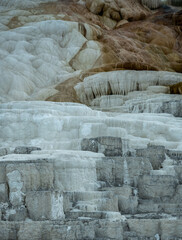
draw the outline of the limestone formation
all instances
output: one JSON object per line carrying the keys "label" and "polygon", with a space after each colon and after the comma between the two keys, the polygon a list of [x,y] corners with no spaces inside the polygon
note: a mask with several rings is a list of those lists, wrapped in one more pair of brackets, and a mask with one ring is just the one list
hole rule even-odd
{"label": "limestone formation", "polygon": [[[180,229],[181,225],[181,221],[176,219],[181,217],[180,205],[181,193],[181,181],[176,174],[181,165],[181,160],[182,152],[178,152],[179,160],[177,160],[176,155],[163,147],[147,146],[154,150],[157,157],[162,153],[162,167],[159,164],[154,171],[151,162],[156,161],[156,157],[151,154],[147,156],[143,154],[145,149],[141,150],[137,148],[137,153],[134,152],[125,154],[126,149],[126,140],[117,138],[103,137],[98,140],[108,146],[121,147],[123,150],[122,156],[114,155],[114,148],[112,156],[108,157],[98,153],[72,151],[68,152],[62,151],[57,152],[53,151],[45,152],[38,151],[28,155],[24,154],[8,155],[0,158],[1,172],[1,189],[0,193],[1,201],[1,216],[0,229],[1,239],[24,239],[28,238],[35,239],[39,238],[50,239],[127,239],[131,236],[137,239],[145,237],[166,239],[166,236],[180,238],[181,231],[174,231],[170,226],[176,225]],[[81,187],[85,179],[89,177],[92,171],[95,171],[92,181],[90,178],[84,188]],[[66,182],[71,176],[74,177],[73,182]],[[64,173],[67,174],[71,173],[67,179],[63,178]],[[87,163],[93,164],[89,171]],[[74,181],[76,181],[75,187],[73,190]],[[71,166],[73,170],[72,174],[70,171]],[[67,162],[73,163],[70,165],[65,163]],[[60,177],[56,177],[59,171]],[[81,145],[87,150],[85,145]],[[170,159],[167,154],[171,156]]]}
{"label": "limestone formation", "polygon": [[[97,72],[109,71],[125,69],[126,70],[156,70],[181,72],[181,41],[180,37],[181,15],[181,10],[176,11],[172,8],[164,8],[154,14],[148,9],[144,7],[137,1],[89,1],[83,2],[79,1],[62,1],[46,3],[48,1],[39,1],[44,3],[41,7],[36,6],[40,2],[32,0],[20,1],[22,0],[10,1],[1,1],[0,28],[1,73],[2,73],[0,95],[0,102],[30,100],[42,100],[78,102],[79,101],[74,91],[74,87],[78,82],[82,81],[84,76]],[[90,9],[92,5],[96,6],[101,3],[101,12],[96,14]],[[12,12],[13,8],[18,8]]]}
{"label": "limestone formation", "polygon": [[104,73],[99,73],[85,78],[83,82],[77,84],[75,87],[76,92],[79,97],[81,102],[91,106],[97,109],[108,111],[114,111],[140,113],[146,112],[157,113],[167,113],[172,114],[177,117],[182,117],[181,105],[182,107],[182,99],[180,95],[173,95],[180,93],[180,86],[182,78],[181,74],[165,72],[139,71],[122,71],[115,71]]}
{"label": "limestone formation", "polygon": [[[182,82],[182,74],[172,73],[168,72],[136,71],[127,71],[115,71],[104,73],[106,72],[99,73],[85,78],[83,82],[78,84],[75,88],[77,94],[80,98],[81,102],[86,103],[86,100],[90,104],[93,99],[103,95],[128,95],[128,93],[135,91],[143,91],[147,90],[151,86],[168,86]],[[162,89],[161,93],[164,90]],[[160,93],[160,88],[159,91]]]}
{"label": "limestone formation", "polygon": [[[72,103],[35,102],[17,102],[5,103],[0,105],[0,117],[1,121],[0,130],[0,147],[8,147],[15,148],[23,145],[41,148],[47,150],[55,149],[56,150],[77,150],[81,149],[81,143],[83,138],[97,138],[104,136],[129,138],[132,148],[137,148],[147,147],[147,143],[153,143],[156,145],[164,145],[168,148],[181,150],[182,142],[181,136],[182,132],[182,123],[181,118],[176,118],[171,115],[154,113],[144,113],[140,114],[136,113],[106,113],[99,111],[95,111],[84,105]],[[103,146],[98,149],[102,149],[101,153],[110,150]],[[99,139],[97,140],[98,144],[102,145]],[[116,149],[116,150],[120,156],[120,150]],[[29,129],[29,131],[24,131],[24,129]],[[42,151],[35,151],[38,153]]]}
{"label": "limestone formation", "polygon": [[0,209],[0,240],[125,240],[182,240],[182,97],[181,93],[182,73],[182,12],[178,1],[172,1],[172,6],[158,0],[68,0],[0,0]]}

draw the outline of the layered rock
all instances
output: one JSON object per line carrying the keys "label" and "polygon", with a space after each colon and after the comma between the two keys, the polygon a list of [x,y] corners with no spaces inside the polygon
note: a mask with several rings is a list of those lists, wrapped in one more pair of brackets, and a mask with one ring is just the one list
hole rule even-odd
{"label": "layered rock", "polygon": [[[83,83],[79,83],[75,88],[79,97],[82,102],[86,102],[86,100],[91,101],[99,96],[106,95],[126,95],[131,92],[136,91],[143,91],[147,90],[151,86],[162,86],[166,87],[182,82],[182,74],[172,73],[167,72],[137,71],[112,71],[114,72],[100,73],[91,76],[84,79]],[[159,92],[164,90],[164,93],[169,91],[159,87]],[[156,90],[157,92],[157,87]]]}
{"label": "layered rock", "polygon": [[42,149],[48,149],[77,150],[81,149],[81,140],[84,138],[93,138],[102,136],[106,136],[128,138],[130,141],[130,145],[134,148],[147,146],[148,143],[153,143],[157,145],[165,145],[167,148],[180,150],[182,145],[181,136],[182,127],[181,118],[176,118],[171,115],[165,114],[152,114],[146,113],[140,114],[134,113],[122,114],[118,112],[112,113],[106,113],[92,110],[84,105],[71,103],[62,103],[40,102],[33,101],[35,102],[15,102],[3,104],[0,105],[0,117],[1,121],[0,130],[0,147],[14,147],[28,145],[35,147],[36,146]]}
{"label": "layered rock", "polygon": [[[115,4],[112,2],[104,3],[103,12],[102,16],[92,13],[87,5],[71,1],[67,2],[63,1],[50,3],[45,3],[40,7],[26,8],[20,0],[13,3],[20,3],[23,9],[14,11],[7,8],[1,7],[0,27],[1,68],[2,75],[1,82],[1,96],[0,101],[3,102],[14,100],[39,100],[64,101],[79,102],[73,88],[78,82],[82,81],[85,75],[91,74],[97,72],[126,69],[137,70],[160,70],[181,72],[181,36],[180,32],[181,16],[181,12],[170,8],[165,8],[154,14],[145,8],[137,1],[120,1]],[[3,5],[8,5],[13,2],[3,1]],[[106,24],[111,21],[111,26]],[[13,8],[20,6],[15,4]],[[25,56],[20,59],[20,55]],[[140,19],[142,21],[133,21]]]}
{"label": "layered rock", "polygon": [[[35,239],[44,237],[44,239],[111,239],[128,239],[132,236],[138,239],[144,238],[163,239],[167,237],[180,239],[181,231],[174,230],[173,226],[181,227],[181,213],[180,209],[181,189],[181,177],[180,173],[182,152],[177,152],[171,151],[162,146],[155,146],[149,145],[143,149],[136,149],[136,152],[130,152],[131,148],[129,142],[125,139],[108,137],[104,136],[96,139],[83,139],[82,146],[82,152],[76,151],[35,151],[30,154],[25,154],[7,155],[0,158],[1,171],[0,176],[1,219],[0,226],[1,239],[26,239],[28,238]],[[102,145],[96,150],[88,145],[88,141],[93,144],[98,143]],[[111,152],[104,152],[107,156],[101,153],[103,146]],[[114,149],[121,149],[121,153],[119,156]],[[155,156],[151,153],[155,150]]]}
{"label": "layered rock", "polygon": [[182,166],[182,102],[181,87],[182,77],[181,12],[180,8],[165,6],[158,9],[160,1],[117,0],[71,1],[23,0],[10,1],[4,0],[0,2],[0,86],[0,240],[22,240],[33,239],[57,240],[64,239],[73,240],[80,239],[111,240],[172,239],[180,240],[182,235],[181,228]]}
{"label": "layered rock", "polygon": [[172,114],[177,117],[181,117],[182,115],[181,109],[182,103],[182,99],[180,95],[173,95],[180,93],[180,86],[182,78],[182,74],[166,72],[138,71],[111,71],[113,72],[101,73],[95,74],[91,76],[85,78],[83,82],[76,85],[75,89],[82,103],[85,103],[97,109],[100,109],[106,111],[117,111],[127,113],[125,112],[144,113],[142,112],[151,113],[168,113]]}

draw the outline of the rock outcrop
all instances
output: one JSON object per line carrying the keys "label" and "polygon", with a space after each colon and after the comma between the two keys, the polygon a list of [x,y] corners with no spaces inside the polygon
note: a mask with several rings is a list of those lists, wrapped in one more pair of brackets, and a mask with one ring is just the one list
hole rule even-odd
{"label": "rock outcrop", "polygon": [[[79,82],[82,81],[84,77],[97,72],[121,70],[158,70],[174,72],[181,72],[182,55],[181,36],[181,11],[170,7],[161,9],[154,13],[144,7],[137,1],[107,1],[109,2],[99,1],[102,7],[104,3],[101,13],[93,13],[92,7],[97,6],[95,1],[80,2],[76,1],[61,1],[48,3],[44,2],[41,6],[33,7],[26,5],[30,1],[25,1],[25,5],[19,0],[17,1],[3,1],[1,5],[0,29],[1,69],[1,78],[0,101],[3,102],[15,100],[41,100],[62,101],[79,102],[73,87]],[[8,6],[19,8],[20,4],[22,9],[14,11],[10,10]]]}
{"label": "rock outcrop", "polygon": [[100,109],[106,111],[118,111],[126,113],[128,112],[141,113],[145,112],[148,113],[167,113],[172,114],[177,117],[181,117],[182,115],[181,109],[182,103],[182,99],[180,95],[173,95],[176,94],[180,94],[181,88],[182,75],[177,73],[173,73],[156,71],[127,71],[121,70],[123,71],[117,71],[107,72],[95,74],[85,78],[83,82],[79,83],[74,87],[82,103],[92,106],[96,109]]}
{"label": "rock outcrop", "polygon": [[151,1],[143,0],[37,0],[0,0],[0,7],[0,214],[0,240],[61,240],[181,240],[182,236],[182,114],[182,11],[177,1],[172,1],[172,6],[163,4],[158,0]]}
{"label": "rock outcrop", "polygon": [[123,19],[130,20],[139,20],[145,18],[146,16],[149,12],[142,6],[138,0],[132,1],[134,0],[128,0],[127,2],[123,0],[116,0],[112,1],[98,0],[90,1],[92,0],[86,0],[86,7],[93,13],[101,16],[101,21],[102,21],[107,24],[106,25],[110,23],[112,27],[112,23],[114,26],[114,21],[118,22],[119,21]]}
{"label": "rock outcrop", "polygon": [[[82,152],[76,151],[38,151],[28,155],[15,155],[11,154],[0,158],[1,172],[0,184],[1,214],[0,229],[1,239],[26,239],[31,237],[31,239],[100,239],[130,239],[131,236],[137,239],[145,238],[160,239],[164,240],[167,237],[180,239],[182,222],[178,219],[181,217],[180,205],[181,195],[181,162],[182,152],[169,151],[162,146],[155,146],[149,145],[143,149],[136,149],[136,152],[130,152],[129,142],[125,139],[106,137],[101,137],[94,139],[83,139],[82,144]],[[95,143],[100,144],[100,149],[90,148],[91,144]],[[103,147],[110,150],[105,152],[106,156],[98,152],[102,151]],[[121,149],[119,156],[115,149]],[[176,232],[174,225],[180,230]],[[152,154],[155,150],[155,156]]]}

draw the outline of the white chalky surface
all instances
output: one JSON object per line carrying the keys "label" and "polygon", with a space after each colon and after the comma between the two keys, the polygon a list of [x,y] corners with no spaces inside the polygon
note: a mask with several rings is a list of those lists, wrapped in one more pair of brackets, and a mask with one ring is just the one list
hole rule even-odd
{"label": "white chalky surface", "polygon": [[130,145],[134,148],[146,146],[149,143],[166,146],[168,148],[180,150],[182,149],[182,118],[176,118],[169,114],[151,114],[147,113],[137,114],[113,114],[95,111],[90,108],[80,104],[66,103],[38,102],[17,102],[5,103],[0,105],[0,146],[5,147],[9,146],[14,147],[21,145],[34,145],[46,150],[56,149],[69,150],[81,150],[80,143],[83,138],[89,138],[103,136],[108,136],[119,137],[129,139]]}
{"label": "white chalky surface", "polygon": [[[100,48],[98,43],[92,40],[97,31],[95,27],[89,25],[76,22],[66,21],[56,19],[57,15],[47,14],[38,14],[34,13],[33,9],[29,9],[26,5],[30,3],[36,4],[49,1],[10,1],[2,0],[0,3],[0,70],[1,74],[0,83],[0,103],[10,101],[16,100],[20,101],[25,100],[44,100],[58,92],[55,88],[56,85],[80,74],[82,70],[90,69],[94,64],[100,55]],[[86,36],[82,32],[82,27],[86,30]],[[82,51],[81,50],[84,44],[88,47]],[[10,24],[13,24],[14,19],[17,19],[14,24],[10,28]],[[70,64],[71,60],[77,55],[74,61]]]}

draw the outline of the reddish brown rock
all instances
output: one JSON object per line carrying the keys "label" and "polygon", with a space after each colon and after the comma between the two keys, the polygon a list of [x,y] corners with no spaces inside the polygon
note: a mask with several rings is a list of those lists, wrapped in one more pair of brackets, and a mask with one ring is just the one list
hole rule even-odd
{"label": "reddish brown rock", "polygon": [[179,83],[171,86],[170,85],[170,90],[171,94],[182,94],[182,82]]}
{"label": "reddish brown rock", "polygon": [[[140,4],[139,1],[127,1],[122,0],[114,1],[108,1],[103,6],[103,1],[99,1],[99,6],[93,5],[94,1],[87,1],[86,5],[77,3],[77,1],[73,1],[60,1],[56,3],[43,4],[38,8],[36,10],[40,9],[43,14],[51,14],[58,16],[62,15],[62,19],[68,21],[84,22],[96,26],[100,27],[101,35],[96,35],[95,39],[101,48],[100,56],[90,69],[86,70],[85,74],[91,74],[97,72],[125,69],[136,70],[150,70],[161,71],[182,72],[182,12],[179,8],[163,7],[154,11],[149,10]],[[58,93],[47,99],[55,101],[68,101],[69,97],[64,94],[62,96]],[[69,89],[71,89],[71,101],[77,101],[73,88],[75,84],[73,80],[73,84],[69,85]],[[70,63],[73,67],[76,59],[72,59]],[[89,7],[93,9],[94,6],[97,8],[93,12],[89,11]],[[77,70],[84,70],[81,64]],[[82,50],[86,49],[85,45]],[[61,83],[61,89],[63,87]]]}

